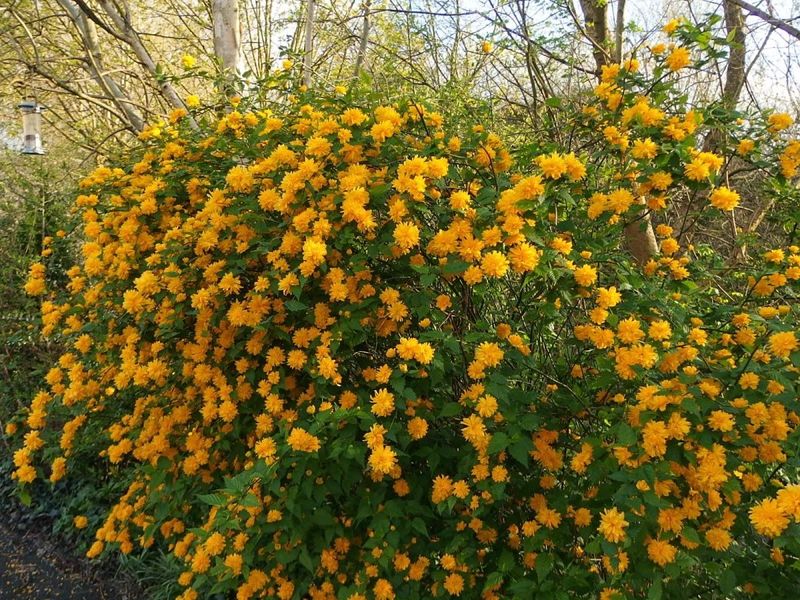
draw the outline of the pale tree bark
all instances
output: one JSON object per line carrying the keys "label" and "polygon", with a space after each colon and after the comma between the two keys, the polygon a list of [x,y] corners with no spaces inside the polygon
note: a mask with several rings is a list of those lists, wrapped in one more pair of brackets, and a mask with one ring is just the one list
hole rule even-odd
{"label": "pale tree bark", "polygon": [[119,109],[127,121],[130,128],[139,133],[144,127],[144,120],[128,95],[106,70],[105,63],[98,39],[95,23],[86,16],[75,3],[70,0],[57,0],[75,26],[86,52],[87,60],[87,69],[97,83],[109,98]]}
{"label": "pale tree bark", "polygon": [[615,41],[614,54],[615,60],[618,64],[622,61],[623,51],[623,36],[625,24],[625,14],[626,0],[618,0],[616,12],[615,33]]}
{"label": "pale tree bark", "polygon": [[[141,63],[151,76],[155,79],[163,97],[173,108],[187,109],[185,104],[171,83],[160,77],[155,60],[145,46],[138,33],[133,27],[130,20],[130,12],[126,2],[122,0],[123,12],[120,12],[116,3],[109,0],[97,0],[113,23],[116,30],[117,37],[126,42]],[[87,16],[92,17],[87,12]]]}
{"label": "pale tree bark", "polygon": [[364,13],[358,51],[355,64],[353,77],[357,78],[360,74],[362,70],[367,48],[370,28],[370,16],[371,0],[365,0],[364,5]]}
{"label": "pale tree bark", "polygon": [[221,63],[224,76],[229,80],[234,80],[241,76],[243,69],[241,50],[241,35],[238,0],[213,0],[212,10],[213,22],[213,32],[214,50]]}
{"label": "pale tree bark", "polygon": [[[609,55],[607,50],[609,46],[609,34],[607,13],[608,5],[607,0],[581,0],[581,6],[584,16],[585,34],[591,44],[596,67],[596,74],[599,80],[603,68],[609,61]],[[658,246],[650,215],[645,206],[643,206],[641,215],[624,227],[625,246],[639,264],[644,264],[658,252]],[[622,36],[621,24],[624,23],[624,2],[620,1],[617,12],[617,39],[619,46],[614,49],[614,56],[622,57],[622,50],[621,46]]]}
{"label": "pale tree bark", "polygon": [[315,21],[316,4],[315,0],[307,0],[307,8],[305,28],[304,56],[303,61],[303,81],[306,86],[310,86],[311,82],[313,58],[313,37]]}

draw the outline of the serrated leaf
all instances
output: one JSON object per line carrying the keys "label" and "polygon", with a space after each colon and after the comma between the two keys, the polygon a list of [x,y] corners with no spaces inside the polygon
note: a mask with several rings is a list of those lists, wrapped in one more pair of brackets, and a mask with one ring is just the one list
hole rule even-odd
{"label": "serrated leaf", "polygon": [[212,506],[225,506],[228,501],[227,497],[221,494],[206,494],[197,496],[198,500],[204,503],[208,504]]}
{"label": "serrated leaf", "polygon": [[731,569],[727,569],[721,573],[719,580],[720,590],[726,595],[733,591],[736,587],[737,582],[735,573]]}
{"label": "serrated leaf", "polygon": [[509,452],[514,459],[524,466],[528,467],[529,461],[529,451],[531,450],[532,444],[528,438],[523,438],[523,439],[513,444],[509,448]]}
{"label": "serrated leaf", "polygon": [[443,406],[441,411],[439,415],[441,417],[451,417],[456,415],[461,412],[461,407],[458,403],[452,402],[453,403],[448,403]]}
{"label": "serrated leaf", "polygon": [[656,579],[653,584],[648,591],[647,600],[661,600],[663,593],[662,583],[660,579]]}
{"label": "serrated leaf", "polygon": [[503,450],[507,448],[509,440],[507,435],[501,432],[498,432],[493,435],[491,440],[487,448],[487,452],[489,455],[496,454]]}
{"label": "serrated leaf", "polygon": [[544,581],[552,570],[554,562],[552,554],[539,554],[536,559],[535,566],[536,572],[540,582]]}

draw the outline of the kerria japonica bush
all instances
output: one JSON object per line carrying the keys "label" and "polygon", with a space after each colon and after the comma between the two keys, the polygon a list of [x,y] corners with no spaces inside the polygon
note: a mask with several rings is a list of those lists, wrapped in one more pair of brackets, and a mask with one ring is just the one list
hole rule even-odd
{"label": "kerria japonica bush", "polygon": [[[89,555],[154,547],[166,548],[183,566],[181,598],[231,597],[292,599],[499,598],[787,597],[799,588],[800,514],[797,383],[800,348],[796,326],[800,247],[774,247],[737,266],[724,265],[712,250],[683,244],[663,216],[676,194],[695,194],[698,218],[731,218],[740,200],[734,181],[721,176],[733,160],[760,172],[768,192],[795,203],[800,142],[787,138],[787,115],[739,115],[714,105],[689,107],[674,82],[708,42],[705,30],[669,27],[671,42],[652,48],[647,76],[633,60],[606,68],[594,98],[574,110],[573,145],[514,155],[479,123],[449,122],[427,105],[409,101],[390,106],[367,105],[356,96],[299,92],[285,103],[249,108],[246,99],[212,124],[181,112],[145,131],[141,155],[132,161],[98,169],[83,182],[75,203],[84,220],[83,263],[71,270],[68,293],[48,296],[45,267],[34,264],[26,291],[43,297],[43,333],[64,335],[69,344],[29,408],[7,432],[19,437],[15,474],[22,486],[44,477],[54,482],[99,456],[127,488],[96,529]],[[641,267],[620,247],[624,228],[647,214],[656,222],[661,251]],[[713,128],[723,141],[713,151],[701,146]]]}

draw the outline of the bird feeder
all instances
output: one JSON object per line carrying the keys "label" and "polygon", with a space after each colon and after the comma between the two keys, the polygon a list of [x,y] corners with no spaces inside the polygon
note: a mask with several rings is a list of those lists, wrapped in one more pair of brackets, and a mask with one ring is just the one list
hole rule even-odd
{"label": "bird feeder", "polygon": [[22,153],[27,154],[40,155],[44,154],[41,137],[41,114],[44,109],[35,99],[28,98],[22,101],[18,106],[22,113],[23,135],[23,142]]}

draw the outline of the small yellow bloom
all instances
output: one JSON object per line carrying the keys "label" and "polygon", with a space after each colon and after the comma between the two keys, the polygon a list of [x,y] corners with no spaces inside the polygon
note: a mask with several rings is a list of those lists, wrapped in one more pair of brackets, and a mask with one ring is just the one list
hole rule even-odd
{"label": "small yellow bloom", "polygon": [[197,63],[196,58],[189,54],[184,54],[181,60],[182,64],[185,69],[191,69],[195,67]]}

